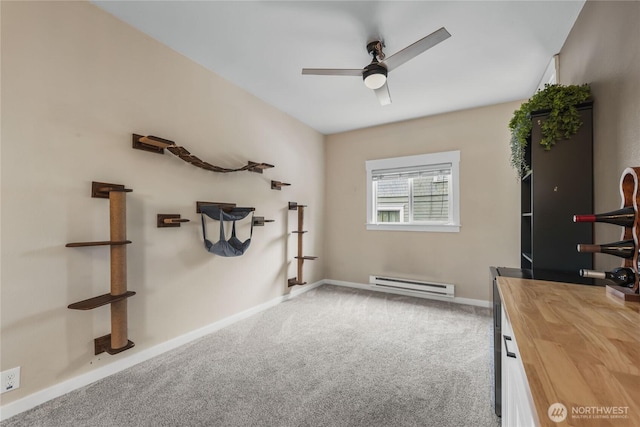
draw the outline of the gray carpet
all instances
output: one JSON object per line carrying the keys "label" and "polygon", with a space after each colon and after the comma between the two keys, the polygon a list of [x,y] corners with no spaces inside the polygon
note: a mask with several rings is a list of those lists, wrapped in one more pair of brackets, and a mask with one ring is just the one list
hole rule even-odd
{"label": "gray carpet", "polygon": [[324,285],[199,340],[39,406],[3,422],[1,427],[32,426],[378,426],[497,427],[500,420],[493,414],[491,392],[491,317],[489,309],[333,286]]}

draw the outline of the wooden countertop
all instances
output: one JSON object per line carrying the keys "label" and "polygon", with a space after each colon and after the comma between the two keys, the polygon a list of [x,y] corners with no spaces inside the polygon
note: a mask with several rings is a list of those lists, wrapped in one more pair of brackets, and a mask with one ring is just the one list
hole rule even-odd
{"label": "wooden countertop", "polygon": [[[543,426],[640,427],[640,304],[622,301],[607,294],[605,288],[545,281],[502,277],[498,277],[497,282],[504,308],[512,327],[527,377],[538,418]],[[557,402],[564,404],[569,412],[566,420],[560,423],[552,422],[547,413],[549,406]]]}

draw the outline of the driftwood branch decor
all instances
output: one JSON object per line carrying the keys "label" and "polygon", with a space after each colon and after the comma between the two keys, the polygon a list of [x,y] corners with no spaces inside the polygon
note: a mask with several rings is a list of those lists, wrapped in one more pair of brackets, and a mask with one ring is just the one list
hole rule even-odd
{"label": "driftwood branch decor", "polygon": [[181,146],[179,146],[173,141],[154,136],[145,136],[133,134],[132,139],[132,145],[134,149],[139,149],[160,154],[164,154],[164,149],[166,149],[176,156],[186,162],[203,169],[215,172],[223,173],[243,171],[248,171],[262,174],[264,169],[273,168],[274,165],[249,161],[246,165],[239,168],[225,168],[214,165],[204,161],[196,156],[191,154],[188,150]]}

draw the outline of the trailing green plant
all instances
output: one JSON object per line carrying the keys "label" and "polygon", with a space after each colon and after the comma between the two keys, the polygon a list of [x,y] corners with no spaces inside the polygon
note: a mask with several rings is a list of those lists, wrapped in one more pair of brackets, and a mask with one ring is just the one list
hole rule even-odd
{"label": "trailing green plant", "polygon": [[511,164],[521,177],[531,170],[525,159],[525,154],[532,128],[531,113],[540,110],[550,110],[541,127],[542,137],[540,144],[544,146],[545,150],[549,150],[558,140],[567,139],[576,134],[582,123],[580,116],[576,106],[590,99],[590,88],[589,84],[564,86],[557,84],[546,84],[544,89],[538,91],[514,113],[509,123],[509,128],[511,132]]}

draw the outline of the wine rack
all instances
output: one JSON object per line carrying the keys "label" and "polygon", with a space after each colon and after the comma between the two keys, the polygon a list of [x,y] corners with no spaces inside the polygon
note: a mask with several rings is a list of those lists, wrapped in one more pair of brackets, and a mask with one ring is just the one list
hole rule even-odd
{"label": "wine rack", "polygon": [[634,255],[632,259],[623,259],[622,267],[631,268],[635,273],[635,281],[632,288],[610,285],[606,286],[607,293],[627,301],[640,302],[639,285],[639,271],[638,258],[640,246],[640,186],[639,176],[640,174],[640,167],[631,167],[625,169],[621,175],[620,184],[620,191],[622,202],[622,208],[633,206],[635,213],[635,219],[632,227],[623,227],[621,240],[633,240],[635,245]]}

